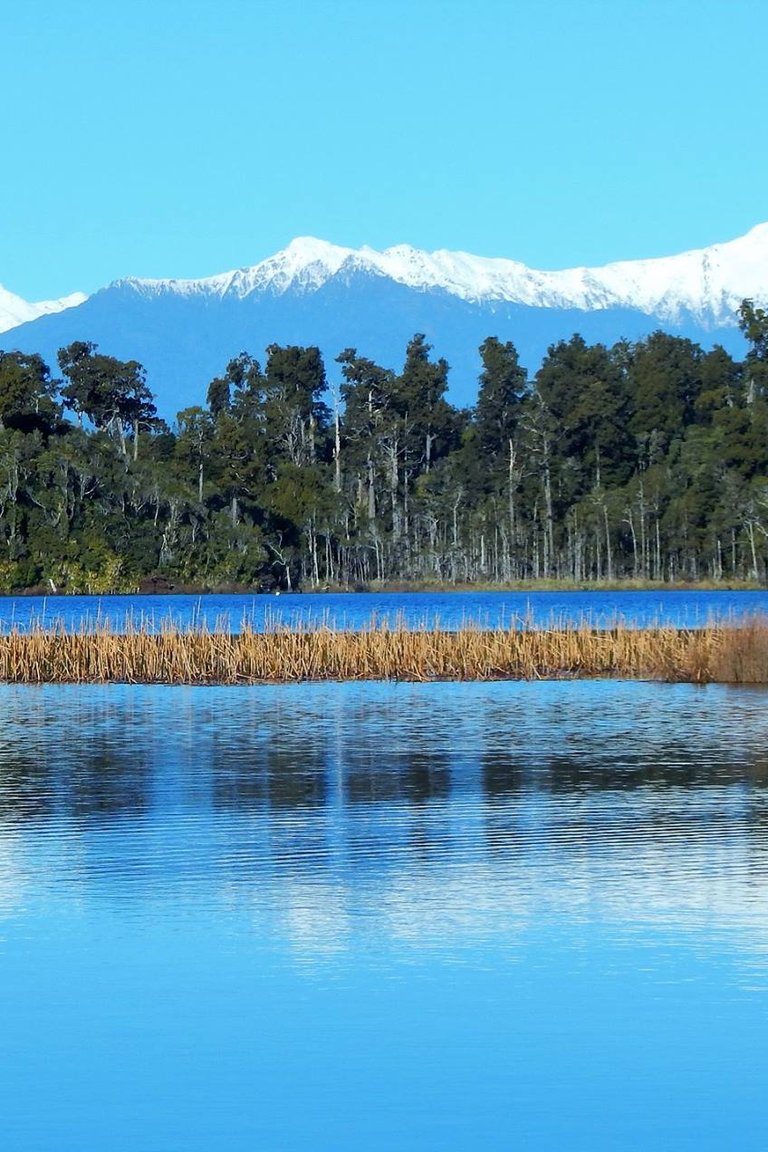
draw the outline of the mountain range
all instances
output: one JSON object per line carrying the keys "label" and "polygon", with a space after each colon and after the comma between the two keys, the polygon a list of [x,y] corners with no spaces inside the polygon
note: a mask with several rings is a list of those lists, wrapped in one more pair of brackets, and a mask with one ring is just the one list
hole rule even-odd
{"label": "mountain range", "polygon": [[578,332],[588,341],[638,340],[658,328],[692,338],[708,348],[717,342],[739,356],[745,351],[735,316],[744,297],[768,304],[768,224],[761,224],[736,240],[670,257],[613,263],[597,268],[537,271],[517,262],[441,250],[431,254],[402,244],[382,251],[345,248],[312,238],[297,238],[282,251],[254,266],[198,280],[120,278],[87,297],[79,292],[59,300],[32,304],[0,288],[0,347],[40,353],[55,370],[57,349],[75,340],[91,340],[110,355],[142,361],[162,414],[170,418],[182,407],[204,401],[207,384],[242,350],[261,358],[268,344],[317,344],[323,352],[330,381],[339,377],[334,358],[348,346],[388,367],[400,368],[406,344],[414,332],[422,332],[451,366],[450,397],[457,403],[471,403],[476,395],[480,344],[490,334],[515,341],[522,363],[534,371],[552,343]]}

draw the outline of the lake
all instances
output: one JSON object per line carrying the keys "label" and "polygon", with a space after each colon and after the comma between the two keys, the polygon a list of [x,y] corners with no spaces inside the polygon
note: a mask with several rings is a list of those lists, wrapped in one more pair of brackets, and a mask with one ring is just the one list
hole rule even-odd
{"label": "lake", "polygon": [[621,622],[631,626],[667,625],[693,628],[714,620],[729,620],[756,614],[768,615],[768,591],[671,590],[662,586],[650,591],[614,591],[387,593],[315,593],[280,595],[156,595],[132,596],[0,597],[0,629],[63,622],[68,628],[92,628],[107,624],[117,631],[134,624],[156,629],[169,622],[181,628],[204,626],[238,632],[245,625],[259,631],[276,626],[308,627],[326,625],[341,629],[362,629],[372,623],[453,629],[469,625],[492,627],[516,627],[589,622],[598,627]]}
{"label": "lake", "polygon": [[224,688],[115,686],[0,686],[0,1103],[4,1145],[14,1152],[363,1152],[468,1152],[479,1149],[763,1152],[768,1146],[765,1057],[768,1046],[768,689],[618,682],[475,684],[310,684]]}

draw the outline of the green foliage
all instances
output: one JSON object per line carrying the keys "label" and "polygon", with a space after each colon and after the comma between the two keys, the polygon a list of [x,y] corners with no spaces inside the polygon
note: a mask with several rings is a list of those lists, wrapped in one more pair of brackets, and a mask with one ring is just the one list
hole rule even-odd
{"label": "green foliage", "polygon": [[10,427],[25,431],[38,430],[48,434],[53,431],[61,417],[61,407],[56,400],[56,382],[51,379],[50,370],[39,355],[0,351],[0,427]]}
{"label": "green foliage", "polygon": [[138,446],[139,429],[152,429],[157,424],[157,412],[153,397],[146,383],[144,368],[136,361],[121,361],[113,357],[98,353],[96,345],[80,341],[60,350],[58,357],[59,366],[70,383],[61,390],[65,406],[76,413],[80,418],[85,417],[98,429],[118,436],[123,454],[126,454],[126,436],[133,435],[135,456]]}
{"label": "green foliage", "polygon": [[501,343],[496,337],[488,337],[480,347],[480,351],[483,367],[480,377],[478,398],[474,416],[478,439],[478,448],[487,460],[498,460],[507,456],[510,444],[515,440],[527,392],[527,372],[519,363],[517,350],[512,342]]}
{"label": "green foliage", "polygon": [[745,337],[751,346],[748,358],[751,361],[768,361],[768,311],[760,307],[756,307],[752,300],[747,299],[742,302],[739,311],[739,326]]}
{"label": "green foliage", "polygon": [[628,367],[628,381],[634,410],[630,423],[631,430],[641,443],[649,443],[654,437],[657,444],[667,447],[675,436],[682,435],[686,427],[696,420],[698,402],[703,389],[702,368],[703,353],[700,347],[689,340],[656,331],[644,341],[639,342],[632,350]]}
{"label": "green foliage", "polygon": [[101,595],[135,592],[138,582],[126,572],[123,559],[103,545],[99,548],[87,550],[79,559],[59,559],[42,566],[44,580],[52,590],[74,594]]}
{"label": "green foliage", "polygon": [[[245,351],[230,361],[208,388],[207,405],[182,410],[172,431],[160,423],[141,365],[102,354],[92,343],[75,342],[59,353],[62,388],[39,356],[0,351],[0,593],[30,587],[103,594],[132,590],[150,575],[193,588],[364,585],[374,581],[494,582],[549,578],[577,580],[765,579],[768,556],[768,319],[764,310],[745,300],[738,317],[750,348],[741,364],[718,347],[707,353],[688,340],[658,332],[634,344],[588,345],[578,334],[552,346],[531,383],[512,343],[490,336],[483,342],[477,404],[472,412],[458,411],[447,399],[449,368],[419,333],[409,342],[400,374],[345,348],[338,358],[333,412],[327,403],[326,369],[317,347],[269,345],[265,369]],[[64,408],[78,416],[77,425],[64,418]]]}

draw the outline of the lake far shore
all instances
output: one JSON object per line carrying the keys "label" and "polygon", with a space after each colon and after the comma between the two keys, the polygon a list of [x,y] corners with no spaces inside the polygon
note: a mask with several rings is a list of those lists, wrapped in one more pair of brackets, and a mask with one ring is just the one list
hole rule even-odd
{"label": "lake far shore", "polygon": [[286,593],[315,595],[400,593],[419,594],[524,593],[551,592],[563,593],[606,592],[691,592],[698,591],[747,592],[764,591],[768,586],[761,581],[704,579],[693,581],[657,581],[631,578],[607,581],[578,581],[551,578],[523,580],[504,583],[485,582],[395,581],[371,582],[367,584],[345,585],[327,584],[287,589],[244,584],[219,584],[215,585],[181,584],[168,580],[142,580],[139,584],[108,588],[63,590],[45,585],[37,585],[0,593],[0,600],[36,597],[70,599],[74,596],[90,595],[102,597],[131,595],[137,597],[164,595],[204,596],[209,595],[278,596]]}

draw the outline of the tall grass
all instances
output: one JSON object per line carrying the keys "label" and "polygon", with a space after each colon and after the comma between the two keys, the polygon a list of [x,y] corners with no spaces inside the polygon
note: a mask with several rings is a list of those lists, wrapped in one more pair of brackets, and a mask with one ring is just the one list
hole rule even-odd
{"label": "tall grass", "polygon": [[333,680],[468,680],[586,678],[630,678],[696,682],[768,683],[768,618],[755,618],[739,624],[711,623],[699,629],[609,627],[602,629],[588,625],[555,627],[543,630],[495,629],[467,626],[456,631],[375,624],[363,632],[338,631],[326,626],[306,628],[275,626],[261,634],[246,627],[239,634],[200,626],[186,630],[170,625],[159,630],[140,624],[117,634],[104,624],[93,630],[68,631],[60,624],[23,631],[14,628],[0,635],[0,681],[11,683],[73,683],[224,684]]}

